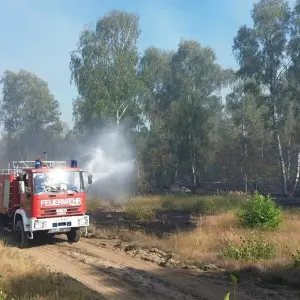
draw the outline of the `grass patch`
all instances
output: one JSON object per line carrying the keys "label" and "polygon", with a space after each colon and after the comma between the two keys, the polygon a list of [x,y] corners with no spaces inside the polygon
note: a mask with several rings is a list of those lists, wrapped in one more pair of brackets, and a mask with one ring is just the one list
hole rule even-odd
{"label": "grass patch", "polygon": [[32,259],[21,254],[18,250],[7,247],[1,241],[0,246],[0,259],[1,263],[0,270],[0,300],[7,300],[11,299],[20,300],[54,300],[67,299],[65,300],[101,299],[99,295],[89,290],[83,285],[75,280],[65,275],[58,273],[50,272],[47,268],[36,263]]}
{"label": "grass patch", "polygon": [[229,241],[227,246],[222,249],[222,257],[226,259],[233,259],[247,262],[248,261],[256,261],[262,259],[273,259],[276,255],[276,246],[274,243],[264,242],[263,236],[253,236],[249,239],[245,239],[241,237],[241,243],[237,244]]}
{"label": "grass patch", "polygon": [[180,197],[177,195],[171,195],[147,197],[134,197],[129,200],[125,206],[125,210],[128,219],[137,220],[146,220],[150,221],[155,219],[156,211],[176,211],[192,213],[196,215],[211,215],[218,214],[234,210],[238,210],[244,207],[248,201],[248,198],[244,195],[235,195],[225,194],[227,195],[211,196],[194,196],[184,195]]}
{"label": "grass patch", "polygon": [[150,206],[146,205],[142,205],[135,201],[132,201],[128,202],[125,208],[126,213],[128,218],[134,220],[147,220],[149,221],[154,220],[155,216],[155,212],[153,208]]}
{"label": "grass patch", "polygon": [[224,194],[226,195],[210,196],[202,196],[194,195],[196,196],[182,195],[181,196],[175,195],[156,196],[150,197],[135,197],[130,200],[130,202],[133,202],[137,205],[141,206],[145,206],[154,210],[175,211],[189,212],[197,214],[210,215],[221,213],[236,209],[243,208],[248,199],[247,195],[243,194],[242,195],[230,194]]}
{"label": "grass patch", "polygon": [[128,213],[139,218],[142,211],[144,212],[149,211],[149,215],[151,215],[150,211],[177,211],[188,212],[196,214],[211,215],[237,209],[243,208],[248,201],[250,195],[243,193],[226,193],[228,194],[220,195],[203,196],[195,195],[191,196],[186,194],[178,195],[148,196],[143,196],[131,197],[124,202],[124,198],[119,201],[109,201],[95,197],[89,198],[87,201],[87,209],[92,212],[96,211],[100,207],[106,206],[115,207],[119,207],[126,202],[125,208]]}
{"label": "grass patch", "polygon": [[291,257],[291,266],[295,268],[300,268],[300,249],[296,249],[296,251],[290,252],[292,251],[288,251],[288,253]]}
{"label": "grass patch", "polygon": [[103,206],[104,203],[103,202],[100,198],[94,197],[90,197],[92,198],[88,198],[86,204],[88,213],[89,212],[95,212],[99,207]]}

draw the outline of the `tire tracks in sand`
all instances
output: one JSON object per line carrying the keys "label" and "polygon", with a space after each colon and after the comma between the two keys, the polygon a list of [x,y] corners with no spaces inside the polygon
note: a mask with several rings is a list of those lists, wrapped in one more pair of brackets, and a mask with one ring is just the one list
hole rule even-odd
{"label": "tire tracks in sand", "polygon": [[[121,252],[95,246],[84,240],[76,244],[70,245],[66,242],[35,247],[25,250],[32,256],[55,269],[69,275],[105,297],[107,299],[141,299],[146,300],[155,299],[159,300],[168,299],[172,300],[176,299],[189,300],[218,300],[223,299],[226,292],[232,289],[232,285],[220,277],[219,280],[215,275],[211,278],[205,274],[192,274],[187,271],[163,268],[151,263],[127,255]],[[236,299],[242,300],[263,299],[269,299],[270,295],[265,297],[262,290],[251,290],[243,291],[238,289],[236,293]]]}

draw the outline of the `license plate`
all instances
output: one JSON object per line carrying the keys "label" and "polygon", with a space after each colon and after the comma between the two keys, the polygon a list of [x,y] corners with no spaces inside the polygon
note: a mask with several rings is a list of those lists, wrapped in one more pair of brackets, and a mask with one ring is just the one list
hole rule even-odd
{"label": "license plate", "polygon": [[56,209],[56,213],[59,215],[65,215],[67,213],[67,209]]}
{"label": "license plate", "polygon": [[52,229],[47,232],[49,233],[55,233],[66,232],[70,231],[70,228],[59,228],[55,229]]}
{"label": "license plate", "polygon": [[71,221],[67,218],[59,218],[52,220],[56,222],[56,223],[61,222],[67,222]]}

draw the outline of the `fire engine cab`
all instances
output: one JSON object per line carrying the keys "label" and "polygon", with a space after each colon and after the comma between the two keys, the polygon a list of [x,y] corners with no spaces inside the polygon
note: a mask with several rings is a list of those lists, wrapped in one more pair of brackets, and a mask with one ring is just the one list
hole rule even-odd
{"label": "fire engine cab", "polygon": [[[81,234],[80,228],[89,226],[89,217],[86,213],[86,190],[92,183],[92,175],[82,170],[77,167],[77,161],[72,160],[69,167],[65,161],[43,161],[38,159],[34,161],[14,161],[9,163],[8,169],[0,169],[0,225],[7,228],[13,232],[17,233],[19,248],[27,248],[30,240],[37,239],[46,234],[53,235],[65,233],[69,242],[79,242]],[[84,180],[85,174],[87,174],[87,182],[86,187]]]}

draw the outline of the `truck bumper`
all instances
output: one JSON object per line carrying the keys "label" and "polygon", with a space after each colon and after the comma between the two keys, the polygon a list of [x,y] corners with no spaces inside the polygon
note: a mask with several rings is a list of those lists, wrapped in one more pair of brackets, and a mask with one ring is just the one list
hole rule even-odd
{"label": "truck bumper", "polygon": [[53,233],[66,232],[75,227],[85,227],[89,226],[89,216],[87,215],[82,215],[80,216],[56,217],[52,218],[35,219],[31,219],[30,222],[30,231],[33,232],[40,231],[44,231],[48,230],[49,233]]}

